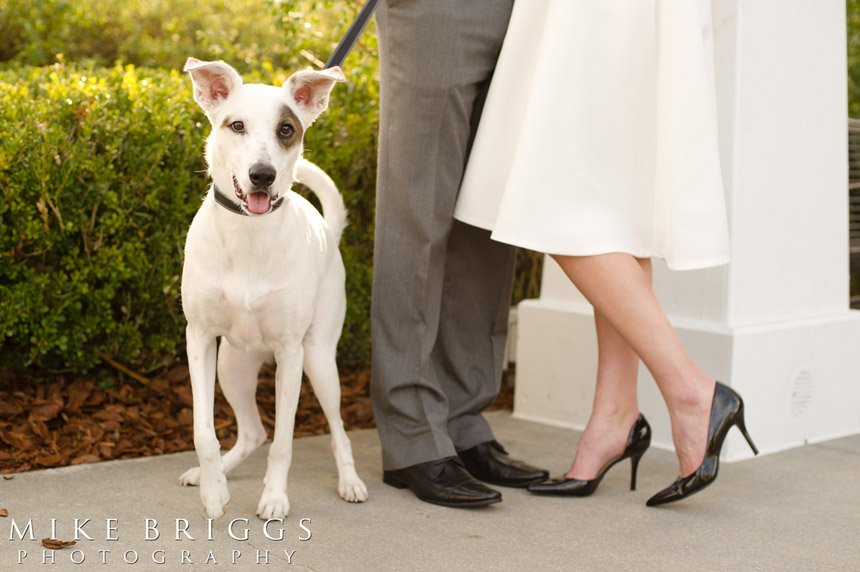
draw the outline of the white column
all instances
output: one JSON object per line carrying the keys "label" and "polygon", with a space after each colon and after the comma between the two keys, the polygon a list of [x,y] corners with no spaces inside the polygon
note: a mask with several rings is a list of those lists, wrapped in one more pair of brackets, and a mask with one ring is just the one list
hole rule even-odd
{"label": "white column", "polygon": [[[860,432],[860,312],[849,311],[847,164],[846,27],[845,0],[713,0],[721,147],[732,236],[732,262],[727,266],[702,271],[673,272],[655,263],[655,289],[689,351],[706,372],[740,392],[746,401],[748,429],[762,452],[769,452]],[[583,428],[590,412],[596,366],[596,344],[590,307],[551,260],[547,258],[541,297],[521,303],[518,314],[516,417],[577,428]],[[643,366],[639,375],[640,407],[653,425],[655,445],[672,447],[667,412],[653,381]],[[724,460],[746,459],[752,454],[734,430],[724,450]]]}

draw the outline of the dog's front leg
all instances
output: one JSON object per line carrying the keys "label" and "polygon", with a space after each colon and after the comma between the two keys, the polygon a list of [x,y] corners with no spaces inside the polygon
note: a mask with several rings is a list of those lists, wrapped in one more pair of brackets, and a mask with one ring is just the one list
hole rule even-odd
{"label": "dog's front leg", "polygon": [[202,329],[189,324],[186,330],[187,350],[193,397],[194,442],[200,468],[200,495],[207,515],[211,518],[217,518],[224,514],[224,507],[229,501],[229,494],[226,481],[225,468],[220,452],[220,445],[215,432],[214,421],[214,399],[217,345],[216,338]]}
{"label": "dog's front leg", "polygon": [[293,436],[296,411],[301,388],[303,353],[303,349],[300,340],[293,340],[275,354],[277,364],[276,379],[276,413],[274,438],[269,450],[267,471],[264,481],[264,488],[257,511],[258,516],[262,519],[283,518],[288,514],[290,507],[287,494],[288,473],[292,458]]}

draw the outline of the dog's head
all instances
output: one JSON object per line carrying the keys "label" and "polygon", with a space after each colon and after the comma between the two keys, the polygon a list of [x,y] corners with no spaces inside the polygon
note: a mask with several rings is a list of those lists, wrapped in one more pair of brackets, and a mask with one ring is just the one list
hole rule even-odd
{"label": "dog's head", "polygon": [[206,154],[210,174],[216,186],[240,208],[250,215],[261,215],[270,212],[273,202],[289,190],[293,182],[296,163],[301,153],[304,132],[327,106],[330,92],[336,82],[346,80],[338,67],[319,71],[301,71],[292,75],[282,87],[257,84],[245,84],[236,70],[222,61],[204,62],[189,57],[183,69],[192,77],[195,99],[205,112],[213,128],[207,141]]}

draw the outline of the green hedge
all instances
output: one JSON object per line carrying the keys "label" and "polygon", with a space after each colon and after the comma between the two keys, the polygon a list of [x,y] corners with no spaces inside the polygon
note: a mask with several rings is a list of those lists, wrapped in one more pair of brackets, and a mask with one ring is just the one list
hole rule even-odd
{"label": "green hedge", "polygon": [[[0,254],[0,367],[37,365],[57,369],[86,369],[97,363],[102,352],[147,371],[166,363],[182,348],[184,325],[179,303],[181,256],[186,230],[208,184],[202,154],[208,123],[192,100],[189,80],[182,73],[127,67],[102,68],[56,65],[0,71]],[[342,247],[348,271],[350,308],[340,353],[343,365],[367,364],[370,269],[376,126],[369,111],[374,107],[373,81],[358,81],[334,93],[332,109],[308,132],[308,156],[330,172],[342,188],[352,219]],[[266,81],[282,82],[287,75],[279,71]]]}
{"label": "green hedge", "polygon": [[[228,61],[250,81],[282,84],[290,71],[316,64],[327,57],[357,8],[353,3],[331,0],[138,0],[129,3],[112,0],[0,0],[0,141],[0,369],[34,365],[59,370],[92,368],[105,353],[145,372],[165,364],[182,351],[184,325],[178,291],[185,231],[208,185],[202,154],[208,123],[191,98],[190,81],[179,71],[187,56]],[[336,87],[330,109],[307,134],[306,156],[326,169],[340,186],[351,215],[341,247],[347,268],[348,315],[339,351],[342,365],[353,367],[369,364],[369,297],[371,276],[378,77],[373,33],[365,34],[344,67],[350,83]]]}
{"label": "green hedge", "polygon": [[[100,65],[112,66],[116,61],[150,67],[180,68],[189,54],[200,59],[223,59],[235,65],[242,64],[248,69],[292,69],[326,58],[359,7],[359,1],[309,0],[135,0],[0,0],[0,62],[38,66],[54,64],[57,54],[62,54],[66,61],[90,60]],[[364,53],[375,44],[367,34],[358,49]]]}
{"label": "green hedge", "polygon": [[849,117],[860,118],[860,0],[847,0],[846,4],[847,12],[847,49]]}
{"label": "green hedge", "polygon": [[[137,0],[131,3],[112,0],[0,0],[0,215],[0,370],[33,365],[58,370],[86,370],[98,364],[102,353],[124,361],[141,372],[156,369],[183,352],[184,324],[178,294],[185,232],[208,184],[202,154],[208,123],[191,98],[190,81],[178,71],[188,56],[229,61],[250,81],[282,84],[289,72],[325,61],[361,3],[341,0]],[[367,367],[370,349],[369,312],[371,290],[378,91],[375,33],[371,25],[344,66],[349,83],[335,87],[330,108],[307,133],[305,155],[331,173],[344,195],[350,222],[341,245],[347,270],[348,315],[338,351],[341,366]],[[541,257],[522,252],[515,301],[537,293]]]}

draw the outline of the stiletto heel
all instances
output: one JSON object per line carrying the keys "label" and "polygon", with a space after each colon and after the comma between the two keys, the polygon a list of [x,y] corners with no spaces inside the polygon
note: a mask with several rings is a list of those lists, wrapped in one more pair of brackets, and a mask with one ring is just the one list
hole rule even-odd
{"label": "stiletto heel", "polygon": [[742,408],[739,416],[736,422],[736,425],[744,437],[754,454],[758,456],[759,452],[748,433],[746,427]]}
{"label": "stiletto heel", "polygon": [[671,485],[647,500],[647,506],[656,506],[677,501],[692,495],[713,483],[718,474],[720,452],[728,431],[734,426],[738,427],[755,454],[759,454],[746,431],[744,416],[744,405],[740,395],[720,382],[716,382],[710,416],[705,456],[702,463],[694,473],[685,477],[680,477]]}
{"label": "stiletto heel", "polygon": [[638,466],[639,462],[641,458],[644,454],[644,450],[636,455],[631,457],[631,479],[630,490],[635,492],[636,488],[636,482]]}
{"label": "stiletto heel", "polygon": [[650,445],[651,437],[651,429],[646,419],[640,414],[636,421],[631,428],[622,455],[612,460],[604,466],[595,478],[590,480],[573,479],[564,477],[531,484],[527,487],[528,491],[537,494],[559,496],[587,496],[593,493],[608,470],[617,463],[627,458],[631,459],[632,468],[631,481],[631,490],[635,490],[637,468],[639,461]]}

